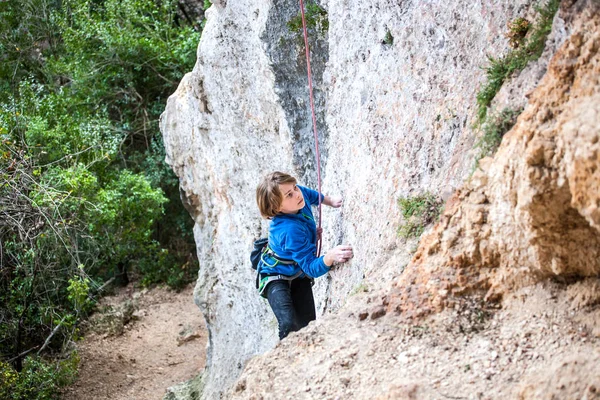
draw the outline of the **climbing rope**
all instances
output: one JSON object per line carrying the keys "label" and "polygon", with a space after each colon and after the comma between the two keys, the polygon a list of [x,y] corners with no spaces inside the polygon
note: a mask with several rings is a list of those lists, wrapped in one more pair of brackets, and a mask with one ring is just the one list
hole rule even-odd
{"label": "climbing rope", "polygon": [[[317,130],[317,126],[313,96],[312,77],[310,62],[310,56],[308,40],[307,27],[305,17],[304,3],[303,0],[299,0],[300,2],[303,30],[305,46],[309,92],[310,103],[312,116],[314,138],[315,140],[315,152],[317,169],[318,187],[318,193],[321,194],[320,154],[319,151],[319,146]],[[321,202],[321,197],[319,194],[318,199],[318,216],[317,239],[316,248],[317,246],[317,257],[320,256],[322,240],[321,236],[322,230],[321,225],[322,215],[321,211],[322,207]]]}

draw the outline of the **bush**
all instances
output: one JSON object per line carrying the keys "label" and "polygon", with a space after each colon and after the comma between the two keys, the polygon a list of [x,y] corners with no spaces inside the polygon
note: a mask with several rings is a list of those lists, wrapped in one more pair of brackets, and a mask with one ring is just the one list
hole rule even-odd
{"label": "bush", "polygon": [[56,399],[59,393],[60,388],[72,383],[76,377],[79,358],[77,352],[71,352],[68,358],[54,362],[45,360],[39,357],[26,357],[23,368],[20,372],[15,371],[8,363],[0,362],[0,398],[10,400],[49,400]]}
{"label": "bush", "polygon": [[166,1],[156,2],[152,0],[106,0],[98,5],[88,0],[65,0],[64,10],[57,19],[61,30],[65,51],[62,57],[51,61],[49,67],[56,75],[69,77],[71,90],[81,101],[107,111],[111,119],[117,123],[117,127],[128,132],[134,145],[147,149],[153,134],[157,129],[157,121],[168,95],[174,91],[185,70],[191,69],[195,61],[195,51],[201,35],[190,27],[176,27],[174,21],[176,2]]}

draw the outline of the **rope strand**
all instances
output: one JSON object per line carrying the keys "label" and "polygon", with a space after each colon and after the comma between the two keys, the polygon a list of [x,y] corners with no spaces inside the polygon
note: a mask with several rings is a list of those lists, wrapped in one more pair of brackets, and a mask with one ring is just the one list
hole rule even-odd
{"label": "rope strand", "polygon": [[322,230],[321,225],[322,215],[321,208],[322,210],[321,193],[321,175],[319,145],[317,130],[317,124],[313,97],[312,76],[310,62],[310,55],[307,30],[303,0],[299,0],[300,2],[303,30],[305,46],[309,92],[310,103],[312,116],[314,138],[315,140],[315,152],[317,169],[318,187],[318,216],[317,239],[317,257],[320,256],[322,240],[321,235]]}

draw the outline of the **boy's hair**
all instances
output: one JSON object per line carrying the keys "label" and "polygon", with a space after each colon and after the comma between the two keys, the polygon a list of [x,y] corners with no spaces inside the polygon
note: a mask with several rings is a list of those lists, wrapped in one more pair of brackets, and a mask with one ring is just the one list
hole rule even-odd
{"label": "boy's hair", "polygon": [[276,171],[265,176],[256,188],[256,196],[257,204],[261,214],[265,218],[270,219],[279,213],[280,208],[283,201],[283,196],[279,188],[279,185],[288,183],[297,184],[297,179],[288,174]]}

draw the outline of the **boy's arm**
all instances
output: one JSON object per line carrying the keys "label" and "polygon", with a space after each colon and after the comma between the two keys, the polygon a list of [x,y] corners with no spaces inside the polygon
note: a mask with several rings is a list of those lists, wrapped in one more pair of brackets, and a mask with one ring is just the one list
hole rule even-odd
{"label": "boy's arm", "polygon": [[287,234],[286,237],[285,250],[291,253],[291,259],[296,261],[305,274],[313,278],[316,278],[325,274],[329,271],[329,266],[325,264],[323,256],[319,257],[316,257],[316,244],[309,242],[308,237],[303,229],[295,229]]}
{"label": "boy's arm", "polygon": [[338,208],[342,206],[343,205],[343,201],[342,197],[338,196],[324,196],[324,198],[322,202],[322,204],[336,208]]}
{"label": "boy's arm", "polygon": [[304,193],[309,204],[316,205],[318,204],[318,198],[320,195],[322,199],[321,202],[322,204],[336,208],[342,207],[343,201],[342,197],[338,196],[326,196],[315,191],[311,189],[305,187],[299,186],[303,189]]}

